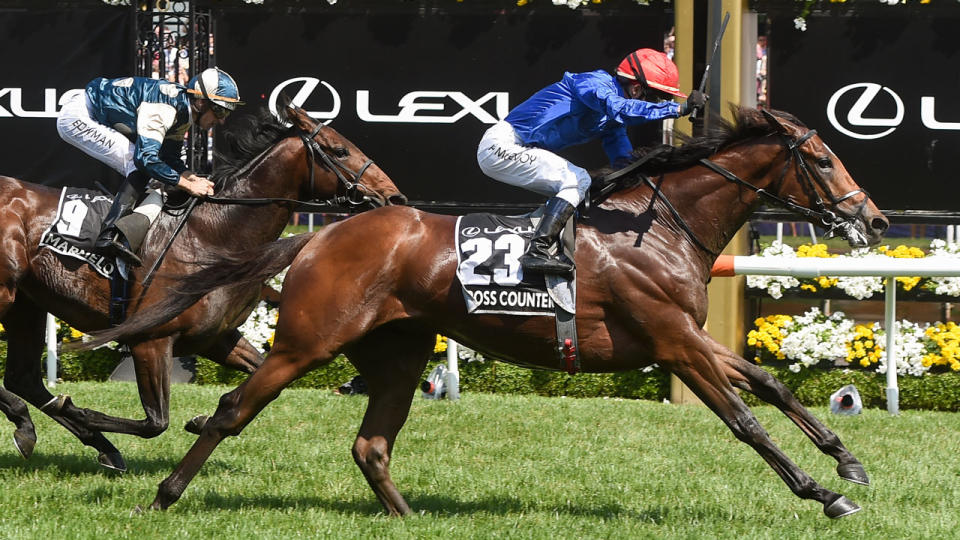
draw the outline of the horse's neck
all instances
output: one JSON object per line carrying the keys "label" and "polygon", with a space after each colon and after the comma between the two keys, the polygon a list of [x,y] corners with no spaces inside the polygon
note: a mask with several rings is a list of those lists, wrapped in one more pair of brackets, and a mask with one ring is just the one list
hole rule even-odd
{"label": "horse's neck", "polygon": [[[298,199],[303,175],[297,168],[302,162],[296,159],[285,159],[278,156],[280,152],[289,151],[280,143],[253,160],[236,174],[234,181],[219,193],[217,197],[242,199],[275,198]],[[234,204],[220,205],[207,205],[212,217],[203,225],[226,242],[239,242],[246,245],[270,242],[277,238],[287,223],[293,211],[291,204],[270,204],[251,206]]]}
{"label": "horse's neck", "polygon": [[[698,242],[714,253],[719,253],[746,222],[761,202],[758,195],[752,190],[729,180],[699,164],[692,169],[667,175],[663,187],[663,192],[674,206],[697,240],[686,238],[690,242]],[[741,150],[734,149],[712,156],[710,160],[743,180],[760,188],[766,188],[771,182],[773,171],[778,165],[768,160],[745,156]]]}

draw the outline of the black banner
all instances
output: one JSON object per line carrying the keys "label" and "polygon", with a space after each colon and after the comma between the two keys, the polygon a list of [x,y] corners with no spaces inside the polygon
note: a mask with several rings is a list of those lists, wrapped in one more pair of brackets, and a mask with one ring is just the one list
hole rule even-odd
{"label": "black banner", "polygon": [[816,128],[826,143],[839,156],[855,180],[872,195],[873,200],[882,209],[960,211],[960,177],[956,160],[960,147],[960,41],[957,37],[960,16],[911,17],[904,16],[808,17],[806,32],[796,30],[791,16],[772,20],[769,63],[770,106],[793,113],[812,128]]}
{"label": "black banner", "polygon": [[[482,174],[476,162],[477,145],[486,129],[538,89],[560,79],[565,71],[613,70],[624,55],[640,47],[662,48],[664,33],[672,22],[661,9],[646,7],[590,11],[545,5],[543,9],[469,9],[469,2],[421,11],[418,2],[395,2],[370,13],[345,5],[313,11],[308,8],[279,12],[260,10],[223,10],[217,14],[217,62],[237,79],[243,98],[252,105],[272,100],[282,90],[316,117],[327,120],[379,164],[412,200],[472,203],[537,203],[542,197],[495,181]],[[588,168],[607,164],[599,142],[567,151],[563,155]]]}
{"label": "black banner", "polygon": [[0,174],[49,185],[72,185],[94,188],[94,180],[113,188],[119,185],[120,175],[61,140],[56,130],[55,119],[63,96],[71,90],[84,88],[91,79],[100,76],[115,77],[132,75],[133,48],[129,7],[111,7],[104,4],[102,8],[0,10],[0,33],[3,37],[3,70],[0,74],[0,146],[3,152]]}

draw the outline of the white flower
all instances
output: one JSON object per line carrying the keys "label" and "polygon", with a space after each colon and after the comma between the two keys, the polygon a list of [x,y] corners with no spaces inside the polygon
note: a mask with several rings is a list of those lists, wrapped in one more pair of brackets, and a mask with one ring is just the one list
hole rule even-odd
{"label": "white flower", "polygon": [[802,31],[806,31],[807,28],[805,19],[802,17],[798,17],[794,19],[795,30],[796,29]]}

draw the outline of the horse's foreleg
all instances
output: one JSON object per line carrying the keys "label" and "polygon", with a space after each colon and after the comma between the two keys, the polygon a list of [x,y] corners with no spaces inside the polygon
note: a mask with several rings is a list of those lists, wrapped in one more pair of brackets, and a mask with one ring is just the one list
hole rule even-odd
{"label": "horse's foreleg", "polygon": [[162,338],[156,340],[139,343],[131,347],[139,393],[146,418],[139,420],[116,417],[95,410],[77,407],[68,400],[59,407],[64,415],[89,429],[133,435],[145,438],[156,437],[165,431],[169,424],[170,376],[172,361],[171,338]]}
{"label": "horse's foreleg", "polygon": [[[6,314],[13,304],[16,296],[17,284],[22,275],[22,270],[26,265],[27,255],[24,249],[25,241],[22,228],[18,227],[11,228],[0,225],[4,256],[0,264],[0,320],[4,320]],[[25,403],[13,394],[0,387],[0,409],[16,427],[14,434],[14,442],[20,454],[26,459],[30,457],[35,446],[37,440],[34,426]]]}
{"label": "horse's foreleg", "polygon": [[8,335],[8,352],[4,384],[6,388],[23,398],[62,425],[82,442],[86,445],[96,449],[99,453],[98,460],[104,467],[125,472],[126,466],[120,453],[99,431],[93,430],[75,421],[63,412],[63,406],[70,401],[66,396],[54,397],[44,386],[40,372],[42,351],[44,346],[44,333],[46,313],[35,306],[23,300],[18,300],[2,320]]}
{"label": "horse's foreleg", "polygon": [[216,447],[225,437],[239,434],[246,425],[290,383],[310,370],[333,360],[333,353],[310,353],[308,349],[298,349],[305,354],[297,354],[289,350],[282,352],[274,349],[267,357],[263,365],[233,391],[221,397],[217,410],[204,425],[198,438],[173,473],[160,483],[156,497],[149,508],[156,509],[165,509],[178,500],[183,492]]}
{"label": "horse's foreleg", "polygon": [[705,332],[691,319],[686,319],[686,328],[663,328],[661,332],[652,332],[663,345],[658,349],[670,352],[671,357],[659,359],[659,363],[675,374],[712,410],[722,419],[737,438],[754,448],[798,497],[820,502],[826,515],[834,519],[857,512],[861,508],[842,495],[828,490],[817,483],[805,472],[788,458],[774,443],[755,417],[733,388],[725,373],[725,365],[716,357]]}
{"label": "horse's foreleg", "polygon": [[418,380],[422,374],[433,346],[435,337],[433,332],[419,332],[399,329],[381,328],[369,335],[347,350],[347,356],[367,382],[369,397],[368,406],[352,450],[354,459],[386,511],[392,515],[404,515],[410,513],[410,508],[392,481],[389,470],[389,465],[395,440],[407,418]]}
{"label": "horse's foreleg", "polygon": [[234,329],[220,335],[212,347],[200,353],[204,357],[224,366],[249,374],[253,372],[263,363],[264,359],[260,352],[242,336],[238,329]]}
{"label": "horse's foreleg", "polygon": [[14,394],[0,387],[0,409],[7,417],[12,422],[17,426],[14,432],[14,442],[17,449],[23,458],[27,459],[31,456],[37,440],[34,425],[30,417],[26,404]]}
{"label": "horse's foreleg", "polygon": [[714,341],[713,346],[715,354],[725,364],[727,376],[734,386],[750,392],[762,400],[775,406],[795,423],[823,453],[832,457],[838,462],[837,471],[840,477],[858,484],[869,485],[869,479],[861,463],[846,449],[837,436],[806,409],[799,402],[786,386],[770,374]]}

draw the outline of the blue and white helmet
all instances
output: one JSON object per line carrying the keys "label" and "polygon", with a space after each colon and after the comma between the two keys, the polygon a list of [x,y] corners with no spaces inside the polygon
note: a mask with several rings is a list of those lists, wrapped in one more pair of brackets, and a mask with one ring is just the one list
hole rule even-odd
{"label": "blue and white helmet", "polygon": [[215,104],[231,111],[235,110],[236,106],[244,103],[240,101],[238,87],[234,79],[224,71],[215,67],[206,69],[189,81],[188,86],[188,92],[198,95],[211,101]]}

